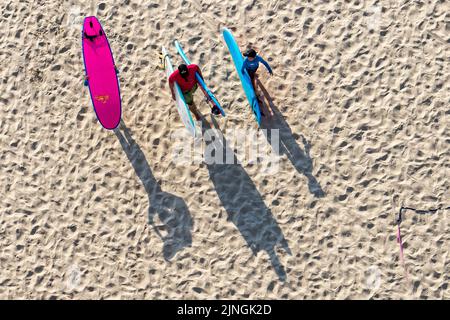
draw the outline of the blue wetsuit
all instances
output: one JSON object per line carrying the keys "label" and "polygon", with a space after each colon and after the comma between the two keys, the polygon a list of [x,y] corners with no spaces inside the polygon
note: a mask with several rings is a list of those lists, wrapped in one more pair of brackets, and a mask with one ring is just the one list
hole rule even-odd
{"label": "blue wetsuit", "polygon": [[266,67],[270,74],[272,74],[272,70],[268,63],[264,60],[261,56],[257,55],[252,62],[248,60],[250,59],[246,58],[245,59],[242,66],[241,72],[244,73],[244,69],[246,69],[250,76],[251,74],[251,76],[257,71],[260,61]]}

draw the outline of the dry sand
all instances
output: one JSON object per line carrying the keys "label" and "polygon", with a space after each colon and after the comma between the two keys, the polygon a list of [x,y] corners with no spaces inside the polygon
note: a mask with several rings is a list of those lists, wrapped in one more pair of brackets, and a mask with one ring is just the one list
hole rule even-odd
{"label": "dry sand", "polygon": [[[449,277],[450,211],[419,215],[411,211],[405,212],[402,230],[408,279],[399,257],[395,217],[402,205],[420,208],[450,206],[449,179],[450,148],[449,93],[449,3],[445,1],[336,1],[238,0],[224,1],[67,1],[45,0],[33,1],[1,0],[0,87],[0,298],[151,299],[176,298],[197,299],[297,299],[308,298],[331,299],[450,299]],[[231,29],[241,47],[252,43],[271,64],[275,74],[271,79],[262,66],[259,77],[274,101],[276,116],[267,126],[280,129],[281,151],[279,172],[270,175],[261,171],[257,164],[226,165],[198,163],[180,165],[174,161],[171,135],[183,128],[157,60],[161,45],[167,46],[176,65],[180,60],[171,41],[178,39],[193,62],[200,64],[208,83],[228,112],[228,118],[217,122],[227,139],[235,128],[252,129],[256,126],[220,32],[225,25]],[[95,116],[87,89],[82,85],[83,71],[80,34],[83,16],[96,15],[102,23],[110,42],[120,73],[124,125],[119,134],[101,128]],[[195,96],[203,113],[209,113],[200,91]]]}

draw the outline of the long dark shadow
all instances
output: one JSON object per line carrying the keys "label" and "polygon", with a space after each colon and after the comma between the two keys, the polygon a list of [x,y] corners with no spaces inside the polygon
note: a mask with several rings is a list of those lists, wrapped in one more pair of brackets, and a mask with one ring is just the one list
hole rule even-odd
{"label": "long dark shadow", "polygon": [[[272,145],[271,129],[279,129],[279,155],[286,154],[288,158],[298,172],[306,176],[308,180],[308,186],[309,190],[314,196],[319,198],[325,196],[325,194],[316,178],[312,175],[313,166],[310,151],[311,145],[302,134],[300,136],[304,145],[304,151],[300,148],[295,139],[291,129],[278,108],[275,105],[272,98],[259,79],[256,79],[257,83],[264,95],[268,103],[268,105],[264,102],[264,110],[266,115],[263,119],[261,126],[262,129],[268,129],[263,131],[270,145]],[[269,117],[269,112],[273,111],[273,116]]]}
{"label": "long dark shadow", "polygon": [[278,246],[283,248],[288,254],[292,254],[287,241],[284,236],[282,231],[272,214],[270,209],[266,206],[260,194],[252,181],[244,169],[238,162],[237,158],[233,151],[228,147],[226,142],[219,130],[212,130],[207,122],[203,121],[203,132],[205,144],[205,150],[213,150],[224,156],[228,154],[233,156],[233,164],[226,164],[225,161],[211,161],[206,154],[205,159],[210,178],[213,183],[220,200],[228,215],[228,220],[234,223],[244,238],[255,256],[261,249],[267,252],[276,273],[281,282],[286,280],[286,272],[277,255],[275,249]]}
{"label": "long dark shadow", "polygon": [[[142,183],[148,196],[149,205],[148,214],[148,223],[153,226],[155,231],[163,241],[163,255],[166,260],[170,260],[179,251],[186,247],[191,246],[192,242],[191,230],[193,225],[191,216],[187,206],[183,199],[175,195],[162,191],[161,187],[155,178],[149,166],[147,159],[139,146],[133,139],[129,130],[122,120],[121,123],[114,131],[125,153]],[[164,225],[154,226],[154,219],[156,214],[158,214],[159,219]],[[164,230],[166,234],[163,236],[158,229]]]}

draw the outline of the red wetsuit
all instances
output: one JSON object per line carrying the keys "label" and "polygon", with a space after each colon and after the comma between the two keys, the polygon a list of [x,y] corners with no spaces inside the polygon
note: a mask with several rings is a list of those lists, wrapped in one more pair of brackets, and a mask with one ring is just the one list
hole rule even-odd
{"label": "red wetsuit", "polygon": [[179,85],[181,90],[183,93],[189,91],[197,84],[197,80],[195,75],[197,71],[201,76],[201,72],[198,66],[194,64],[191,64],[187,66],[188,70],[188,74],[187,79],[184,79],[180,74],[178,70],[176,70],[170,75],[169,80],[169,84],[171,88],[172,90],[173,88],[174,82],[175,82]]}

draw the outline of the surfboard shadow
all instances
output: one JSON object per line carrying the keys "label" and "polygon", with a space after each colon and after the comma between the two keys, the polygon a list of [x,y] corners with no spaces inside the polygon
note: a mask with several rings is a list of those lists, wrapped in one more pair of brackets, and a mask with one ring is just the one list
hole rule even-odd
{"label": "surfboard shadow", "polygon": [[[216,130],[208,130],[212,128],[203,120],[202,132],[206,141],[211,141],[206,143],[205,150],[208,146],[216,151],[220,152],[224,155],[228,154],[233,155],[233,164],[219,163],[211,161],[213,163],[206,163],[210,178],[214,185],[215,189],[222,204],[228,215],[227,220],[233,222],[245,240],[254,255],[262,250],[268,253],[271,263],[280,281],[285,281],[287,277],[286,272],[278,257],[275,249],[279,247],[283,248],[289,255],[292,255],[291,251],[281,229],[272,214],[270,209],[266,206],[261,196],[256,187],[242,166],[238,163],[237,158],[233,151],[228,147],[225,139],[221,137],[212,141],[209,137],[220,131]],[[237,189],[235,181],[240,182]]]}
{"label": "surfboard shadow", "polygon": [[[308,180],[308,186],[309,190],[315,197],[320,198],[325,196],[325,193],[317,180],[312,173],[313,167],[312,159],[310,153],[311,144],[302,134],[300,136],[304,145],[304,151],[298,145],[290,127],[279,110],[275,105],[272,98],[259,79],[256,79],[257,84],[260,88],[269,104],[263,103],[266,115],[261,122],[261,128],[266,130],[262,130],[269,144],[272,145],[271,129],[279,129],[279,155],[286,154],[289,160],[298,172],[304,175]],[[269,118],[267,113],[271,111],[273,112],[273,116]]]}
{"label": "surfboard shadow", "polygon": [[[166,260],[172,259],[176,253],[186,247],[192,246],[192,237],[191,232],[193,225],[192,218],[186,204],[182,198],[162,190],[160,185],[153,175],[148,162],[144,154],[138,144],[133,139],[129,130],[122,120],[120,124],[114,131],[125,153],[142,183],[148,196],[149,205],[148,212],[148,223],[153,226],[154,230],[163,242],[163,255]],[[154,220],[156,213],[163,225],[154,226]],[[160,229],[165,230],[166,235],[164,236],[160,233]],[[120,131],[121,128],[124,134]]]}

